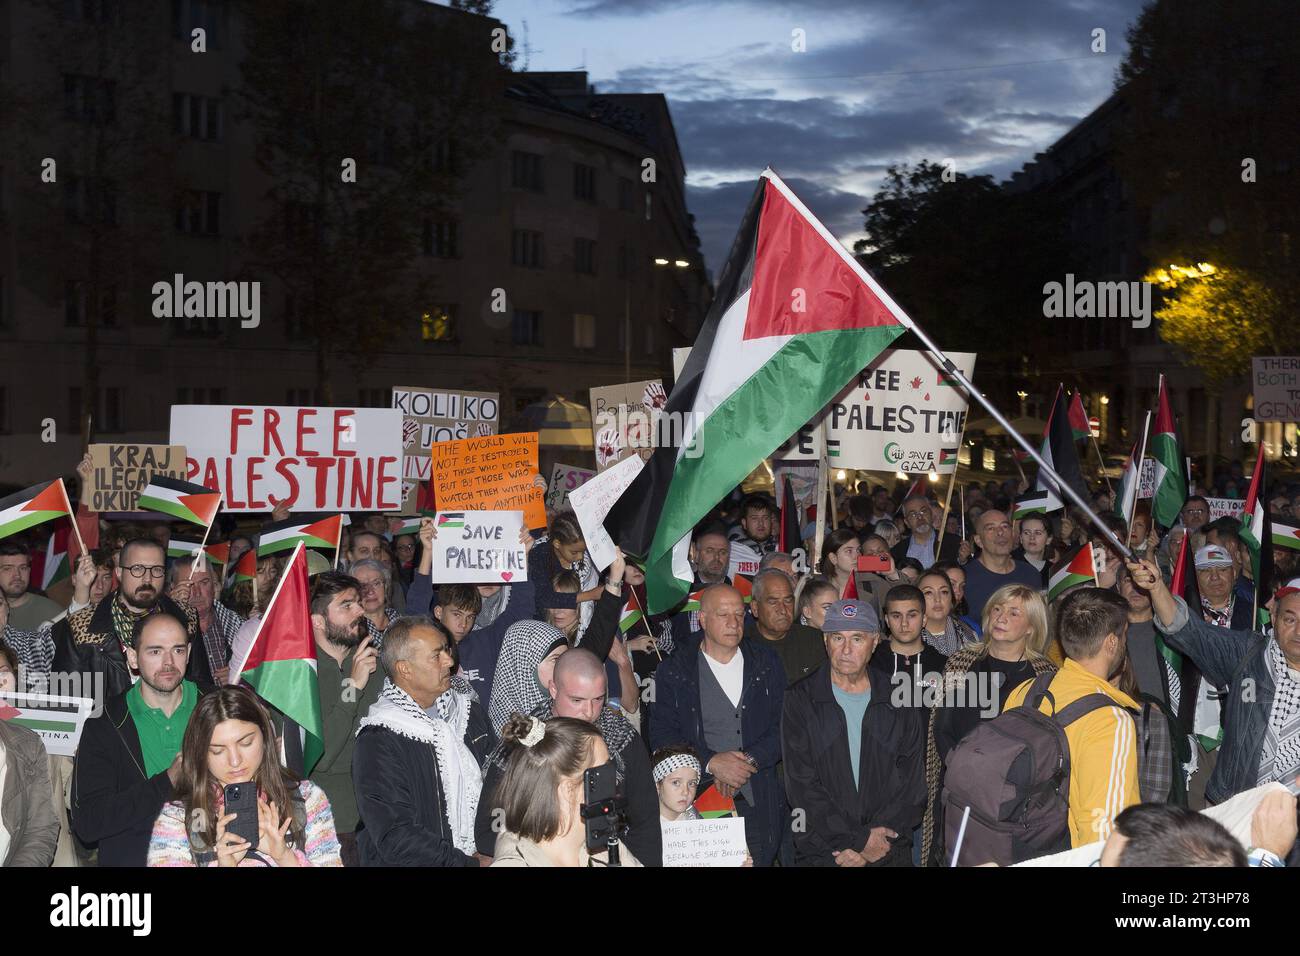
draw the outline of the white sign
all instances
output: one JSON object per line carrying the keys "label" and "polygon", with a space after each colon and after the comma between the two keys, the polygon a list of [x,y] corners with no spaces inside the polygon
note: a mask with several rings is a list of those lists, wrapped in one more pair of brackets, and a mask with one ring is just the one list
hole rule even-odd
{"label": "white sign", "polygon": [[187,446],[187,481],[223,491],[225,512],[268,512],[283,501],[292,512],[397,511],[402,505],[402,413],[395,409],[193,405],[171,406],[171,444]]}
{"label": "white sign", "polygon": [[682,372],[691,351],[691,347],[685,347],[681,348],[673,348],[672,355],[674,378],[674,383],[680,380]]}
{"label": "white sign", "polygon": [[1239,518],[1243,515],[1246,502],[1242,499],[1206,498],[1209,505],[1209,522],[1225,516]]}
{"label": "white sign", "polygon": [[1157,477],[1157,462],[1152,458],[1145,458],[1142,463],[1139,476],[1139,484],[1138,499],[1149,499],[1154,497]]}
{"label": "white sign", "polygon": [[758,573],[762,555],[749,546],[732,540],[729,551],[730,555],[728,577],[733,579],[738,574],[751,578]]}
{"label": "white sign", "polygon": [[[954,472],[967,413],[967,394],[926,352],[886,349],[812,421],[772,456],[789,460],[817,460],[822,450],[821,424],[825,422],[824,448],[830,467],[892,472],[948,474]],[[947,356],[969,379],[973,376],[976,353],[951,353]]]}
{"label": "white sign", "polygon": [[588,553],[598,571],[602,571],[612,563],[616,556],[615,545],[603,526],[604,519],[615,503],[644,467],[644,463],[638,455],[632,455],[587,482],[569,494],[569,501],[583,531]]}
{"label": "white sign", "polygon": [[0,718],[29,729],[40,736],[48,755],[74,756],[85,721],[93,710],[94,702],[91,698],[0,692]]}
{"label": "white sign", "polygon": [[518,583],[527,580],[527,564],[525,547],[520,542],[520,530],[523,526],[523,511],[465,511],[461,512],[438,512],[435,518],[436,536],[431,550],[432,578],[433,583]]}
{"label": "white sign", "polygon": [[1253,416],[1257,422],[1300,422],[1300,356],[1252,357]]}
{"label": "white sign", "polygon": [[596,471],[558,463],[553,468],[545,499],[545,506],[552,511],[562,510],[567,500],[570,492],[581,486],[596,475]]}
{"label": "white sign", "polygon": [[661,821],[662,835],[662,866],[667,867],[738,867],[743,865],[748,854],[745,837],[744,819],[740,817],[723,817],[710,819],[695,820]]}

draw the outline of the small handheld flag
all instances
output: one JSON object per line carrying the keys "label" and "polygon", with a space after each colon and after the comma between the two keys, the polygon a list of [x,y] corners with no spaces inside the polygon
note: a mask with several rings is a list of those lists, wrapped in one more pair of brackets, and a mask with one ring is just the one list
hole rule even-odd
{"label": "small handheld flag", "polygon": [[161,512],[179,520],[206,527],[210,525],[217,512],[222,496],[221,492],[211,490],[205,487],[165,476],[155,475],[138,499],[138,506],[143,509]]}

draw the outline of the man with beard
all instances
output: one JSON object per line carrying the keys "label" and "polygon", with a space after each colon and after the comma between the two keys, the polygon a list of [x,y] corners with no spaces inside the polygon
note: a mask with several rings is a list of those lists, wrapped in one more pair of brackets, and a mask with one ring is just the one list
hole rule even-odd
{"label": "man with beard", "polygon": [[964,561],[969,552],[957,535],[947,534],[940,535],[936,530],[930,500],[920,494],[907,497],[903,503],[903,515],[908,531],[890,551],[896,566],[908,557],[916,558],[926,570],[936,561]]}
{"label": "man with beard", "polygon": [[31,566],[30,553],[26,547],[13,541],[0,541],[0,593],[8,603],[11,626],[23,631],[35,632],[41,624],[51,620],[60,614],[64,608],[50,599],[30,590]]}
{"label": "man with beard", "polygon": [[173,790],[180,778],[180,751],[185,729],[199,697],[199,687],[184,678],[192,647],[188,623],[163,611],[141,619],[137,634],[125,651],[128,665],[141,676],[129,689],[106,700],[102,714],[86,722],[77,752],[72,784],[71,827],[83,842],[98,845],[98,865],[145,867],[153,825],[164,804],[173,799]]}
{"label": "man with beard", "polygon": [[[52,633],[55,651],[52,672],[67,681],[67,675],[79,674],[81,696],[95,696],[99,691],[95,681],[102,678],[104,699],[124,693],[133,684],[132,665],[129,656],[140,622],[148,616],[164,612],[185,623],[190,642],[198,647],[201,639],[197,612],[187,604],[180,604],[162,593],[165,570],[165,549],[151,538],[137,538],[126,543],[121,551],[119,588],[95,605],[83,609],[57,623]],[[186,677],[205,691],[212,687],[213,680],[206,653],[189,654]]]}
{"label": "man with beard", "polygon": [[362,719],[379,697],[382,680],[374,675],[379,656],[368,633],[357,580],[340,572],[328,571],[319,575],[313,589],[310,608],[313,634],[316,645],[317,673],[324,751],[314,768],[307,768],[310,779],[324,790],[333,810],[344,866],[360,866],[357,838],[358,811],[352,773],[354,743]]}
{"label": "man with beard", "polygon": [[777,510],[769,497],[763,494],[752,494],[746,498],[742,506],[739,524],[730,532],[729,539],[750,548],[761,556],[776,550],[774,519]]}
{"label": "man with beard", "polygon": [[[716,522],[698,526],[689,551],[689,560],[695,571],[695,580],[689,590],[693,594],[717,583],[729,583],[728,572],[730,565],[730,542],[722,525]],[[672,632],[674,645],[679,646],[700,632],[699,610],[683,610],[672,616]]]}
{"label": "man with beard", "polygon": [[[615,768],[618,786],[627,803],[628,833],[622,838],[634,857],[645,866],[660,866],[662,856],[662,834],[660,825],[658,796],[645,746],[632,724],[621,714],[607,705],[608,680],[604,666],[594,654],[581,647],[564,652],[557,660],[547,688],[549,697],[529,714],[545,722],[554,717],[571,717],[592,723],[601,731]],[[504,775],[509,748],[502,743],[488,757],[475,827],[478,852],[489,857],[493,856],[498,833],[493,822],[502,818],[496,811],[495,790]]]}

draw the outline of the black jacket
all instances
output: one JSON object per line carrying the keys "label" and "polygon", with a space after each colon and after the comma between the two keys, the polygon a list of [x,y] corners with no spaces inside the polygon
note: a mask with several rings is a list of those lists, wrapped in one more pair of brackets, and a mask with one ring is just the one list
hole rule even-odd
{"label": "black jacket", "polygon": [[[97,603],[59,621],[53,629],[54,655],[52,670],[57,673],[80,673],[85,675],[84,696],[99,696],[94,681],[96,675],[102,675],[104,699],[125,693],[133,684],[124,652],[114,630],[112,619],[112,602],[118,598],[115,590]],[[185,677],[196,684],[201,692],[211,690],[214,684],[196,613],[190,606],[179,604],[164,594],[159,597],[158,603],[161,610],[187,622],[190,644],[189,662]]]}
{"label": "black jacket", "polygon": [[[376,726],[366,726],[358,734],[352,757],[352,773],[360,820],[357,831],[358,847],[362,865],[371,867],[408,866],[456,867],[477,866],[477,860],[454,847],[433,746]],[[464,741],[480,764],[495,741],[482,706],[475,700],[471,705]]]}
{"label": "black jacket", "polygon": [[890,705],[890,684],[882,675],[868,668],[872,694],[863,719],[858,785],[854,786],[845,715],[833,696],[829,663],[790,687],[785,698],[782,726],[782,745],[785,787],[790,805],[806,811],[805,829],[793,833],[797,865],[835,866],[832,851],[851,849],[860,853],[876,826],[885,826],[899,833],[891,851],[877,865],[910,864],[911,833],[922,820],[926,795],[924,774],[926,742],[925,711],[920,707],[898,708]]}
{"label": "black jacket", "polygon": [[[955,562],[958,558],[958,551],[961,541],[960,536],[945,532],[941,537],[936,561],[946,561]],[[907,531],[901,538],[898,544],[893,547],[890,552],[896,567],[907,555],[912,539],[911,531]]]}
{"label": "black jacket", "polygon": [[100,866],[144,867],[155,821],[165,803],[175,798],[166,770],[147,777],[138,733],[123,693],[107,700],[102,713],[86,722],[77,751],[73,775],[70,820],[73,831],[86,844],[99,844],[98,862]]}

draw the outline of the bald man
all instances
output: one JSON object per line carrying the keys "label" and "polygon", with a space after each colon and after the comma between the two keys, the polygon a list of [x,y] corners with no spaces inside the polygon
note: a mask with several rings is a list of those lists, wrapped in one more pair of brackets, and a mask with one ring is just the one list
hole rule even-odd
{"label": "bald man", "polygon": [[684,642],[656,670],[651,703],[651,750],[674,744],[689,744],[699,753],[707,784],[711,782],[723,796],[732,797],[746,824],[746,839],[756,866],[770,866],[777,854],[788,816],[775,767],[781,758],[780,724],[786,677],[780,658],[762,641],[744,637],[744,603],[740,592],[728,584],[716,584],[703,591],[699,615],[701,634]]}
{"label": "bald man", "polygon": [[1042,590],[1042,573],[1025,561],[1011,556],[1016,544],[1010,520],[1003,511],[986,510],[976,519],[974,541],[980,550],[977,559],[965,563],[966,581],[965,594],[968,604],[970,616],[977,621],[981,619],[983,609],[989,597],[1002,586],[1010,584],[1023,584],[1036,590]]}

